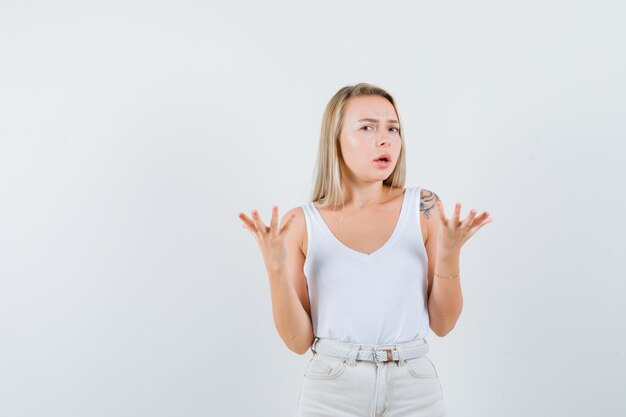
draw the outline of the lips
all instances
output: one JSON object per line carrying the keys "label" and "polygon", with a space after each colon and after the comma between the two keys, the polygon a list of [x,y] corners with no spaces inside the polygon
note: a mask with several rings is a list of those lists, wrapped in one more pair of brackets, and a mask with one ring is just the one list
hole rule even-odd
{"label": "lips", "polygon": [[374,161],[382,161],[391,162],[391,156],[387,153],[385,153],[378,156],[378,157],[373,160]]}

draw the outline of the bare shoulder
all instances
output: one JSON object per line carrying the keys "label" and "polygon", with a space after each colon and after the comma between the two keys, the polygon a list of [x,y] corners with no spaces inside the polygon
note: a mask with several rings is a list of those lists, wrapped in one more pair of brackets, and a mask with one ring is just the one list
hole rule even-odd
{"label": "bare shoulder", "polygon": [[295,215],[292,221],[287,234],[287,239],[293,244],[297,244],[303,255],[306,255],[306,249],[302,246],[306,244],[306,223],[303,206],[299,206],[291,209],[284,214],[280,222],[280,227],[282,227],[287,219],[289,219],[291,215]]}
{"label": "bare shoulder", "polygon": [[427,189],[421,188],[420,191],[420,221],[422,225],[422,229],[426,231],[426,235],[425,239],[427,240],[431,230],[433,222],[433,216],[436,202],[440,200],[437,194],[432,191]]}
{"label": "bare shoulder", "polygon": [[420,211],[426,219],[430,220],[435,207],[435,203],[440,200],[437,194],[427,189],[421,188],[420,193]]}

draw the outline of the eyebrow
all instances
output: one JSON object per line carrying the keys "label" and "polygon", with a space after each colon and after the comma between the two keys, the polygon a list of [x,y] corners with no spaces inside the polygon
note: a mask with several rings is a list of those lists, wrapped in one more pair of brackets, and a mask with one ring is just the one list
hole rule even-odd
{"label": "eyebrow", "polygon": [[[362,122],[366,121],[369,122],[378,123],[379,121],[378,119],[368,118],[365,118],[358,120],[358,122]],[[399,123],[398,120],[394,120],[391,119],[387,120],[390,123]]]}

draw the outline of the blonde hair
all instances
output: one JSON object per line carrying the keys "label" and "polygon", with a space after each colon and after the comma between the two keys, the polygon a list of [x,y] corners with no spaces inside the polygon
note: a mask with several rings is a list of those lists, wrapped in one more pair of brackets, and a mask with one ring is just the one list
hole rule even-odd
{"label": "blonde hair", "polygon": [[314,184],[311,201],[318,202],[321,208],[332,205],[336,207],[339,203],[343,208],[344,202],[340,163],[340,144],[339,139],[344,113],[344,109],[348,100],[353,97],[375,95],[383,97],[391,103],[396,113],[399,124],[399,133],[402,144],[397,164],[390,176],[383,181],[383,185],[394,187],[404,187],[406,172],[403,132],[400,122],[400,117],[393,97],[383,89],[368,83],[359,83],[354,85],[346,86],[338,90],[327,104],[323,115],[317,159],[314,176]]}

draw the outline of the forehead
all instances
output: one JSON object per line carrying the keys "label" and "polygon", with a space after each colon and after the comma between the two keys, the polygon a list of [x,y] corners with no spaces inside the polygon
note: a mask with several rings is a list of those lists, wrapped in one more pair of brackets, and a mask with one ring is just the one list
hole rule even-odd
{"label": "forehead", "polygon": [[386,98],[375,95],[370,95],[368,96],[359,96],[350,98],[347,102],[344,108],[344,118],[351,121],[356,121],[363,118],[370,118],[382,120],[394,119],[398,118],[393,106]]}

